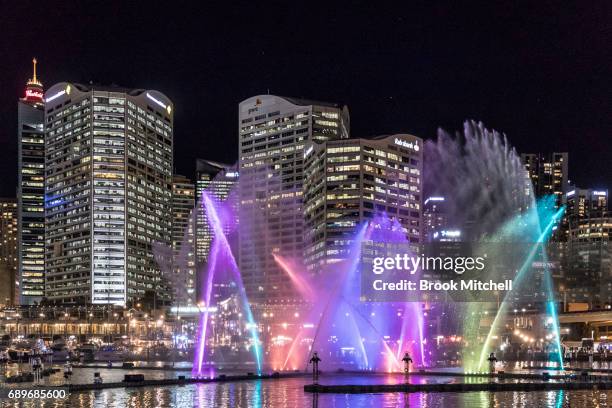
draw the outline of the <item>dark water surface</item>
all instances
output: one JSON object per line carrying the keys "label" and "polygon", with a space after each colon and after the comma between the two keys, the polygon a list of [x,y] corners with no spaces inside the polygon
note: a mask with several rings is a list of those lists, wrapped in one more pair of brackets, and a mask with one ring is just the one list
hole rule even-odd
{"label": "dark water surface", "polygon": [[[281,407],[345,407],[349,408],[370,407],[522,407],[573,407],[584,408],[612,406],[612,391],[567,391],[521,392],[421,393],[406,394],[402,393],[368,394],[321,394],[317,396],[303,391],[303,386],[311,382],[309,377],[269,380],[257,380],[237,382],[197,384],[182,386],[109,389],[74,393],[64,400],[13,401],[1,400],[0,407],[87,407],[104,408],[125,407],[138,408],[161,407],[234,407],[238,408]],[[339,375],[323,375],[320,382],[324,384],[391,384],[404,382],[403,376],[394,374],[361,375],[343,374]],[[121,381],[126,371],[86,368],[75,370],[73,382],[91,382],[94,372],[100,372],[105,382]],[[489,380],[485,378],[467,378],[451,376],[428,376],[412,375],[410,381],[417,383],[480,382]],[[147,379],[174,378],[188,373],[176,371],[141,370]],[[50,384],[61,384],[64,380],[59,374],[46,381]],[[130,370],[134,373],[140,370]]]}

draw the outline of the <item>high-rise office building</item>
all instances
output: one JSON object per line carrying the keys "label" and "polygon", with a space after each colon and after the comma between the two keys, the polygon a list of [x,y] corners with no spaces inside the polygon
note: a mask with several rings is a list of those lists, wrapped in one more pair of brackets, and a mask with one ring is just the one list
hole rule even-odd
{"label": "high-rise office building", "polygon": [[446,198],[442,196],[430,196],[423,200],[423,219],[422,228],[424,241],[427,242],[432,241],[436,232],[439,234],[449,226],[449,215],[446,208]]}
{"label": "high-rise office building", "polygon": [[174,175],[172,185],[172,253],[173,259],[172,268],[175,276],[172,282],[174,286],[173,291],[175,295],[174,302],[182,306],[190,306],[196,304],[195,236],[194,208],[195,204],[195,186],[189,178],[181,175]]}
{"label": "high-rise office building", "polygon": [[160,301],[167,297],[160,272],[153,255],[152,244],[156,242],[171,246],[171,216],[173,149],[173,104],[167,97],[158,91],[141,89],[131,90],[114,87],[91,86],[62,82],[51,87],[45,94],[45,137],[46,159],[45,165],[46,275],[46,297],[57,304],[68,302],[123,305],[137,299]]}
{"label": "high-rise office building", "polygon": [[18,254],[18,207],[16,199],[12,198],[2,198],[0,201],[0,305],[14,305],[18,300],[16,290],[17,286]]}
{"label": "high-rise office building", "polygon": [[604,189],[582,189],[572,186],[566,195],[566,211],[564,216],[563,227],[566,237],[566,242],[559,247],[563,256],[563,275],[562,286],[565,292],[562,297],[568,302],[588,303],[591,307],[604,305],[612,300],[609,294],[612,289],[612,247],[610,241],[612,229],[612,218],[608,210],[608,191]]}
{"label": "high-rise office building", "polygon": [[[205,190],[211,197],[211,199],[217,202],[230,202],[226,204],[235,211],[237,211],[237,193],[234,189],[239,179],[239,175],[235,166],[204,159],[196,159],[196,201],[198,205],[196,209],[196,257],[197,265],[201,266],[207,261],[213,236],[213,230],[208,221],[205,210],[201,204],[202,194]],[[224,225],[224,229],[225,233],[229,233],[232,229],[230,225]]]}
{"label": "high-rise office building", "polygon": [[577,218],[570,218],[567,264],[567,273],[565,277],[566,289],[567,293],[563,296],[570,302],[581,302],[588,303],[591,308],[600,308],[612,303],[612,214],[607,211],[595,211],[589,217]]}
{"label": "high-rise office building", "polygon": [[331,140],[349,138],[349,116],[347,107],[336,104],[309,101],[270,95],[262,95],[249,98],[239,104],[239,169],[240,175],[239,202],[239,264],[247,294],[253,303],[280,304],[300,300],[285,273],[274,259],[275,253],[289,258],[299,265],[302,261],[304,224],[303,203],[304,147],[308,142],[321,143]]}
{"label": "high-rise office building", "polygon": [[548,195],[554,194],[556,198],[556,207],[559,208],[564,202],[564,196],[568,189],[568,152],[554,152],[552,153],[535,153],[521,154],[521,159],[528,173],[529,178],[533,186],[534,195],[538,198]]}
{"label": "high-rise office building", "polygon": [[590,218],[599,216],[608,209],[608,191],[604,189],[582,189],[572,186],[566,194],[566,210],[565,215],[569,218],[571,223],[574,219],[584,218]]}
{"label": "high-rise office building", "polygon": [[45,233],[44,216],[44,134],[43,130],[44,118],[43,87],[37,76],[36,68],[37,60],[33,59],[33,76],[27,83],[24,97],[18,101],[18,176],[17,189],[18,211],[18,289],[19,303],[24,304],[32,304],[43,299],[45,286],[44,267],[44,237]]}
{"label": "high-rise office building", "polygon": [[305,218],[305,263],[308,270],[316,274],[327,265],[348,259],[350,247],[357,228],[363,221],[371,219],[376,215],[385,213],[388,217],[396,219],[402,227],[409,242],[421,243],[423,145],[422,139],[407,133],[368,139],[333,140],[326,143],[308,145],[304,154],[305,166],[304,198]]}

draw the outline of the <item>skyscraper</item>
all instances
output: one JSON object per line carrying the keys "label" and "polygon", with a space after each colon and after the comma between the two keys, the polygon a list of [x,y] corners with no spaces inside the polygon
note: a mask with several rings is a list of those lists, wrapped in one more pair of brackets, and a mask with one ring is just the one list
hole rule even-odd
{"label": "skyscraper", "polygon": [[422,243],[422,191],[423,143],[420,138],[405,133],[368,139],[335,140],[320,144],[309,144],[304,154],[305,166],[304,200],[305,216],[305,263],[308,270],[315,274],[327,265],[348,259],[350,247],[358,226],[364,221],[372,219],[376,214],[386,213],[388,217],[398,220],[409,242]]}
{"label": "skyscraper", "polygon": [[304,147],[308,142],[320,143],[330,140],[349,138],[349,116],[347,107],[336,104],[309,101],[270,95],[261,95],[248,98],[239,104],[239,152],[240,192],[239,217],[240,223],[239,246],[239,264],[247,294],[252,302],[274,304],[292,302],[299,299],[291,285],[288,278],[275,261],[273,255],[280,254],[300,264],[303,256],[303,242],[304,222],[303,205]]}
{"label": "skyscraper", "polygon": [[45,136],[46,158],[45,179],[46,259],[46,298],[57,303],[69,302],[122,305],[141,298],[157,301],[166,298],[160,271],[154,259],[152,248],[154,241],[170,247],[172,222],[171,215],[173,151],[173,104],[167,97],[158,91],[138,89],[132,90],[113,87],[91,86],[62,82],[51,87],[45,94]]}
{"label": "skyscraper", "polygon": [[552,152],[554,153],[535,153],[521,154],[521,159],[528,173],[529,178],[533,186],[533,190],[536,197],[540,198],[544,196],[554,194],[556,198],[556,207],[559,208],[563,204],[564,196],[568,189],[568,153]]}
{"label": "skyscraper", "polygon": [[17,189],[18,211],[18,296],[21,304],[32,304],[41,300],[44,295],[45,284],[44,269],[44,237],[45,233],[44,216],[44,171],[45,151],[43,126],[44,119],[43,87],[37,76],[36,68],[37,60],[33,59],[33,76],[27,83],[24,97],[18,101],[18,176]]}
{"label": "skyscraper", "polygon": [[445,197],[439,196],[430,196],[423,201],[423,221],[422,226],[424,241],[427,242],[432,240],[436,232],[441,233],[441,231],[446,229],[449,225],[449,215],[446,208],[446,201]]}
{"label": "skyscraper", "polygon": [[174,292],[176,296],[175,303],[185,306],[190,306],[196,304],[196,277],[195,254],[195,224],[194,220],[195,194],[195,186],[189,178],[181,175],[174,175],[172,186],[172,240],[173,272],[176,276],[172,283],[176,286]]}
{"label": "skyscraper", "polygon": [[564,284],[567,292],[563,298],[572,302],[580,302],[589,303],[590,307],[608,305],[612,300],[612,247],[610,240],[612,229],[612,217],[608,210],[608,191],[604,189],[582,189],[572,186],[566,195],[566,209],[563,226],[567,236],[564,246],[566,256],[564,260]]}
{"label": "skyscraper", "polygon": [[[237,193],[231,194],[239,179],[239,175],[235,167],[230,165],[203,159],[196,159],[196,201],[199,205],[196,209],[196,257],[197,265],[202,266],[207,260],[213,236],[212,229],[207,220],[205,210],[201,205],[202,194],[205,190],[215,202],[223,202],[230,200],[229,206],[237,210]],[[225,226],[225,233],[229,232],[228,226]]]}
{"label": "skyscraper", "polygon": [[601,308],[612,303],[612,214],[604,210],[592,212],[588,217],[570,218],[569,229],[568,256],[567,255],[568,271],[565,277],[567,296],[570,302],[584,302],[589,304],[590,308]]}
{"label": "skyscraper", "polygon": [[588,218],[602,216],[600,215],[608,209],[608,191],[604,189],[582,189],[572,186],[566,195],[566,217],[570,218],[570,223],[575,221],[580,218]]}
{"label": "skyscraper", "polygon": [[18,301],[16,292],[17,284],[18,254],[17,252],[18,222],[18,216],[17,203],[14,198],[4,198],[0,200],[0,304],[7,305],[13,305]]}

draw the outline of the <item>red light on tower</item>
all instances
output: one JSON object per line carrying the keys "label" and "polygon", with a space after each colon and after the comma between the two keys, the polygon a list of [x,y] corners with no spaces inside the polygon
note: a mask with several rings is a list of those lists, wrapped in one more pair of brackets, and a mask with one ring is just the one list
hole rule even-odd
{"label": "red light on tower", "polygon": [[35,104],[43,102],[43,87],[41,82],[37,78],[36,67],[37,61],[35,57],[32,61],[33,63],[33,79],[28,80],[25,91],[25,95],[23,100]]}

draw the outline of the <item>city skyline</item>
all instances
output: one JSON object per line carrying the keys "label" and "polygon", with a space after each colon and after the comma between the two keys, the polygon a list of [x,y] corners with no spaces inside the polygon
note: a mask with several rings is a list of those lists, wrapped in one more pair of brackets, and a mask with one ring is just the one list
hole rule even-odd
{"label": "city skyline", "polygon": [[[265,93],[334,101],[347,105],[352,113],[352,133],[355,138],[383,134],[408,133],[432,140],[439,126],[452,133],[461,129],[464,119],[482,120],[487,127],[504,132],[519,152],[570,151],[569,172],[572,184],[608,189],[612,168],[606,157],[605,137],[610,133],[608,85],[588,79],[606,75],[607,37],[597,7],[575,11],[568,9],[549,10],[542,4],[532,15],[551,15],[551,19],[530,18],[501,6],[423,10],[407,7],[388,11],[385,26],[376,17],[370,22],[368,10],[356,7],[345,21],[332,12],[320,15],[297,6],[293,12],[271,9],[270,15],[246,20],[242,17],[256,12],[248,8],[169,11],[169,19],[159,22],[154,11],[124,8],[125,13],[112,21],[101,18],[92,21],[76,20],[74,25],[45,24],[47,18],[25,3],[13,9],[9,25],[23,23],[27,12],[28,30],[6,30],[13,33],[2,39],[8,60],[3,75],[7,91],[0,96],[0,145],[9,157],[0,164],[2,172],[16,168],[15,97],[23,97],[23,84],[30,75],[32,56],[39,58],[39,76],[45,84],[68,81],[119,85],[163,90],[176,104],[176,173],[192,176],[198,156],[232,164],[237,160],[236,105],[249,96]],[[157,41],[144,42],[136,53],[133,49],[139,30],[126,22],[149,20],[156,21],[150,33]],[[127,40],[113,45],[113,56],[130,64],[116,64],[95,50],[103,50],[105,38],[121,33]],[[92,11],[78,4],[70,9],[59,7],[55,11],[65,19]],[[302,22],[316,16],[326,29],[312,34]],[[13,196],[16,181],[6,177],[0,185],[2,196]],[[242,21],[233,31],[223,26],[222,21]],[[234,48],[231,55],[218,47],[222,40]],[[480,18],[482,23],[471,27],[472,18]],[[181,40],[184,36],[199,39],[192,42]],[[537,41],[519,41],[528,35]],[[503,15],[505,24],[494,23]],[[207,24],[194,24],[200,17]],[[490,36],[478,35],[485,28]],[[172,21],[183,21],[179,29]],[[364,41],[342,41],[343,37]]]}
{"label": "city skyline", "polygon": [[81,2],[21,0],[2,9],[0,45],[0,152],[0,401],[9,404],[131,407],[374,406],[582,406],[586,408],[604,406],[612,399],[612,149],[612,3],[572,2],[335,3],[266,2],[232,3]]}

